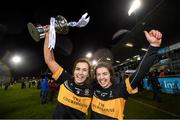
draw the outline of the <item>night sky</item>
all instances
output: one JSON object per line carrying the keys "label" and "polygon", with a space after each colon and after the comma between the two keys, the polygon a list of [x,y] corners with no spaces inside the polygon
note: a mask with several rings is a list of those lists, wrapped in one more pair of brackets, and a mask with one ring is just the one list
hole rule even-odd
{"label": "night sky", "polygon": [[[112,37],[115,32],[121,29],[125,29],[131,31],[139,21],[151,11],[161,0],[157,0],[143,1],[141,8],[137,11],[136,16],[128,16],[128,9],[129,9],[131,0],[88,0],[80,1],[64,0],[57,3],[50,3],[50,1],[46,3],[44,2],[38,3],[31,1],[25,1],[19,5],[15,5],[14,3],[8,4],[10,3],[5,4],[7,9],[0,8],[0,59],[4,62],[13,70],[15,74],[25,76],[37,75],[41,73],[46,71],[47,67],[44,62],[43,55],[43,39],[39,42],[35,42],[30,35],[27,28],[27,23],[31,22],[34,24],[38,24],[45,25],[49,24],[50,17],[56,17],[57,15],[61,15],[65,17],[69,21],[78,21],[81,16],[88,11],[90,17],[90,21],[86,27],[82,28],[70,28],[68,35],[57,35],[57,41],[55,51],[56,60],[66,69],[70,71],[75,60],[80,57],[84,57],[86,53],[90,51],[94,53],[101,48],[106,48],[111,49],[118,41],[113,41]],[[24,60],[21,65],[17,66],[12,65],[9,61],[9,57],[16,53],[22,55]],[[165,30],[174,28],[166,24],[159,26],[155,26],[164,32],[169,32],[169,34],[165,34],[168,38],[172,37],[172,33]],[[178,28],[180,24],[176,18],[178,18],[176,15],[173,19]],[[63,47],[69,50],[68,54],[63,51]],[[173,6],[176,1],[174,0],[171,6]],[[148,26],[148,30],[154,26]],[[126,53],[121,57],[126,57]],[[167,18],[161,20],[165,21]],[[156,21],[155,19],[150,21]],[[57,4],[60,2],[62,4]]]}

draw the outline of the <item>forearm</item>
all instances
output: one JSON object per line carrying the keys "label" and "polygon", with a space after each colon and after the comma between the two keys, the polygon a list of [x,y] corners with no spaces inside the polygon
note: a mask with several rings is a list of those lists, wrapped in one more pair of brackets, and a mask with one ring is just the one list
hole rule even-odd
{"label": "forearm", "polygon": [[136,88],[138,84],[138,81],[143,80],[143,79],[145,75],[153,64],[157,57],[157,52],[159,48],[160,47],[155,47],[149,46],[149,48],[147,52],[144,56],[136,71],[130,78],[131,86],[132,88]]}
{"label": "forearm", "polygon": [[45,62],[48,66],[52,73],[55,73],[58,68],[59,65],[56,63],[54,56],[53,50],[50,50],[48,47],[48,37],[49,36],[45,37],[44,44],[44,58]]}

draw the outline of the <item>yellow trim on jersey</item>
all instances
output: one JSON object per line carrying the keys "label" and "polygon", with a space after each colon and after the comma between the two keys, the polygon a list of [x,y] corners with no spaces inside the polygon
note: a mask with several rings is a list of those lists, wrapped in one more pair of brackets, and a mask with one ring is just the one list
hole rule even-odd
{"label": "yellow trim on jersey", "polygon": [[61,67],[59,67],[55,73],[54,73],[52,77],[56,80],[57,80],[62,73],[63,72],[63,68]]}
{"label": "yellow trim on jersey", "polygon": [[138,92],[138,88],[137,87],[134,89],[132,88],[128,77],[125,81],[127,90],[129,94],[134,94]]}
{"label": "yellow trim on jersey", "polygon": [[97,98],[94,95],[92,101],[91,106],[92,110],[97,113],[107,116],[114,118],[121,119],[123,119],[123,115],[124,117],[123,113],[126,100],[122,98],[118,98],[110,100],[101,100]]}
{"label": "yellow trim on jersey", "polygon": [[81,97],[76,95],[67,89],[64,85],[63,83],[60,87],[60,93],[58,95],[58,101],[63,104],[70,107],[78,110],[84,112],[82,113],[87,113],[87,111],[89,107],[91,100],[91,98],[89,97]]}

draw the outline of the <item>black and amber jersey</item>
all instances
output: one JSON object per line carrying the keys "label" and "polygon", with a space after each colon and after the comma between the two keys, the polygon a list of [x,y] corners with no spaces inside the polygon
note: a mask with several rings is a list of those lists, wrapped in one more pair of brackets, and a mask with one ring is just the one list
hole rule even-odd
{"label": "black and amber jersey", "polygon": [[58,95],[58,104],[55,111],[56,117],[57,118],[61,118],[65,119],[66,118],[70,119],[74,118],[79,119],[77,118],[82,119],[86,118],[86,114],[90,105],[92,95],[91,91],[87,85],[84,85],[80,86],[76,84],[75,83],[71,76],[61,68],[59,68],[53,76],[54,79],[59,83],[60,83],[60,87]]}
{"label": "black and amber jersey", "polygon": [[125,103],[128,97],[132,94],[137,93],[137,84],[139,80],[142,80],[145,74],[153,63],[156,58],[158,48],[150,46],[147,53],[146,54],[138,67],[135,73],[130,77],[126,79],[121,81],[119,84],[115,84],[106,89],[104,89],[97,83],[94,84],[94,90],[93,97],[91,105],[92,112],[91,113],[91,118],[96,119],[113,119],[111,118],[118,119],[123,119],[124,115],[123,114]]}
{"label": "black and amber jersey", "polygon": [[121,81],[121,83],[119,84],[115,84],[106,89],[103,89],[98,83],[95,85],[94,86],[94,93],[91,105],[92,112],[91,113],[91,118],[96,119],[106,119],[119,118],[123,118],[123,114],[125,102],[129,95],[137,92],[137,89],[132,89],[130,86],[129,79],[124,80],[126,81]]}

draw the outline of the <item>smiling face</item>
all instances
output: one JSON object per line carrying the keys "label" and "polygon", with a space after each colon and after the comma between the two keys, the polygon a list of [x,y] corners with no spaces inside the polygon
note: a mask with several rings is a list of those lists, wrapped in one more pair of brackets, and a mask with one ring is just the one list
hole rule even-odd
{"label": "smiling face", "polygon": [[109,71],[106,67],[100,67],[96,69],[96,78],[98,82],[102,88],[108,88],[112,85],[110,72]]}
{"label": "smiling face", "polygon": [[74,70],[74,80],[77,85],[84,85],[89,76],[89,67],[88,63],[84,62],[78,62],[75,67]]}

